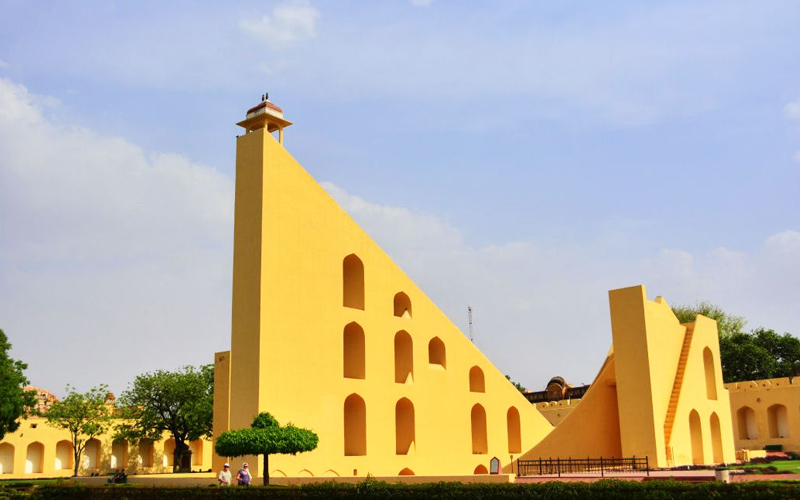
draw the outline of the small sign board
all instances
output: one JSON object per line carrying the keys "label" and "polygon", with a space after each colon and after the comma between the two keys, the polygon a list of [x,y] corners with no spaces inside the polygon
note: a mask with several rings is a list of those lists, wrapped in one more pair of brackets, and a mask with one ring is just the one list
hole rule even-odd
{"label": "small sign board", "polygon": [[500,461],[497,457],[493,457],[490,461],[490,474],[499,474],[500,470]]}

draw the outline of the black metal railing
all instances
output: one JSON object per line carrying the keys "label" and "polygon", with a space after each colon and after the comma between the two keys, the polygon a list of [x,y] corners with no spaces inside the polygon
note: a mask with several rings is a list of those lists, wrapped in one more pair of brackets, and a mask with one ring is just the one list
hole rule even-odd
{"label": "black metal railing", "polygon": [[517,460],[517,476],[531,476],[556,475],[582,473],[599,473],[603,478],[607,473],[630,472],[645,472],[649,477],[649,458],[644,457],[621,458],[607,457],[578,459],[572,458],[554,458],[527,460]]}

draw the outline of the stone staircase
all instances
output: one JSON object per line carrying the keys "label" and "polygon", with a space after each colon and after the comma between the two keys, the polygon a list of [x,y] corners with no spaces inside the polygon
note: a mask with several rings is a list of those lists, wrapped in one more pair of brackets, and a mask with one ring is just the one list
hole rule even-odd
{"label": "stone staircase", "polygon": [[694,324],[685,325],[686,330],[676,373],[664,424],[664,435],[665,439],[664,443],[667,448],[668,454],[670,454],[670,440],[674,425],[675,417],[681,389],[684,377],[689,351],[693,334]]}

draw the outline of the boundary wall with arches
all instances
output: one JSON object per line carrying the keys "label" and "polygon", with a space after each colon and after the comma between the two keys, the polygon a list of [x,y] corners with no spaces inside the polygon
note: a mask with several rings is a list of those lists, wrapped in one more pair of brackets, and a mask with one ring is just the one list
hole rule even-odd
{"label": "boundary wall with arches", "polygon": [[731,410],[734,438],[736,449],[762,450],[768,447],[775,450],[779,448],[783,451],[800,452],[800,377],[779,378],[732,383],[724,385],[730,394]]}
{"label": "boundary wall with arches", "polygon": [[[6,434],[0,444],[0,479],[68,477],[73,475],[73,452],[71,438],[68,431],[50,426],[44,417],[32,417],[21,421],[20,429],[13,433]],[[83,453],[79,470],[80,475],[104,475],[110,472],[124,470],[128,475],[172,472],[174,441],[166,432],[160,441],[142,440],[137,444],[121,440],[114,440],[111,434],[100,435],[90,440]],[[189,443],[192,453],[192,471],[204,471],[212,468],[212,441],[200,439]]]}

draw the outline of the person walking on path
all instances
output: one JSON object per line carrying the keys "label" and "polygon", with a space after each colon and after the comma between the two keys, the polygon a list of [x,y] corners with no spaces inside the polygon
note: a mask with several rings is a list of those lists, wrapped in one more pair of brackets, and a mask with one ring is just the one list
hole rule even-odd
{"label": "person walking on path", "polygon": [[230,471],[230,463],[224,463],[223,470],[219,473],[218,480],[220,486],[230,486],[232,479],[232,475]]}
{"label": "person walking on path", "polygon": [[243,486],[249,486],[252,478],[248,468],[248,463],[244,462],[242,467],[237,473],[237,477],[238,485]]}

